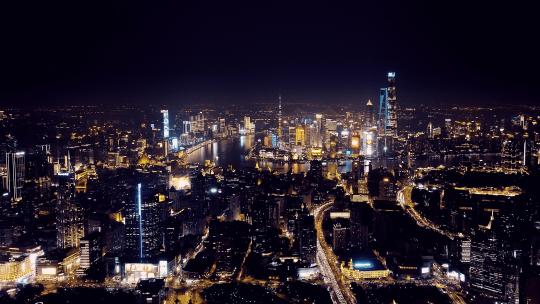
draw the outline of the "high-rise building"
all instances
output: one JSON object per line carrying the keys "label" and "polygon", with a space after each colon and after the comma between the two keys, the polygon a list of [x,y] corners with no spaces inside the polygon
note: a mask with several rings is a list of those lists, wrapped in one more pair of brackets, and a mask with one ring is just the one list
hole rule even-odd
{"label": "high-rise building", "polygon": [[305,133],[304,126],[302,125],[297,125],[296,128],[295,140],[295,144],[298,145],[302,146],[305,145]]}
{"label": "high-rise building", "polygon": [[342,225],[338,223],[333,226],[333,250],[336,252],[342,252],[348,247],[349,235],[349,231],[350,231],[349,227],[342,226]]}
{"label": "high-rise building", "polygon": [[255,124],[251,122],[251,118],[248,116],[244,116],[244,130],[245,134],[251,134],[255,133]]}
{"label": "high-rise building", "polygon": [[187,134],[191,133],[191,121],[183,121],[183,134]]}
{"label": "high-rise building", "polygon": [[369,128],[370,128],[374,126],[375,124],[375,118],[374,107],[372,102],[371,99],[368,99],[368,101],[366,105],[365,125],[365,126]]}
{"label": "high-rise building", "polygon": [[6,153],[6,164],[8,176],[7,177],[7,189],[11,197],[12,201],[17,202],[22,199],[22,190],[25,178],[25,152],[21,151],[17,152],[10,152]]}
{"label": "high-rise building", "polygon": [[501,162],[503,167],[507,169],[516,169],[525,168],[528,163],[528,159],[530,156],[528,149],[527,141],[519,138],[512,137],[507,139],[503,142],[501,154]]}
{"label": "high-rise building", "polygon": [[85,271],[89,269],[93,265],[99,261],[102,257],[103,250],[103,246],[102,239],[100,233],[96,232],[84,237],[80,241],[80,262],[79,269],[77,269],[77,275],[83,275]]}
{"label": "high-rise building", "polygon": [[168,110],[161,110],[161,112],[163,116],[163,138],[165,139],[169,138],[169,114]]}
{"label": "high-rise building", "polygon": [[427,126],[427,132],[428,138],[432,139],[434,137],[433,126],[432,122],[430,121]]}
{"label": "high-rise building", "polygon": [[366,158],[370,158],[375,156],[376,154],[376,129],[370,128],[364,131],[361,138],[362,140],[362,153]]}
{"label": "high-rise building", "polygon": [[57,241],[57,247],[62,249],[79,247],[80,240],[84,235],[84,215],[82,207],[75,199],[75,187],[72,181],[72,177],[68,175],[67,180],[63,180],[57,190],[56,219]]}
{"label": "high-rise building", "polygon": [[322,140],[320,131],[320,127],[316,121],[315,122],[314,122],[308,127],[309,139],[309,145],[312,147],[322,147]]}
{"label": "high-rise building", "polygon": [[320,140],[319,147],[322,147],[325,142],[325,135],[324,124],[325,122],[322,114],[316,114],[315,117],[316,126],[317,130],[316,132],[319,134],[319,140],[318,138],[319,142]]}
{"label": "high-rise building", "polygon": [[221,136],[227,136],[227,129],[226,122],[225,118],[219,118],[219,132]]}
{"label": "high-rise building", "polygon": [[296,141],[296,127],[290,126],[288,128],[288,133],[289,145],[295,145]]}
{"label": "high-rise building", "polygon": [[396,136],[397,138],[397,100],[395,82],[395,72],[388,72],[388,87],[382,88],[380,89],[379,100],[379,137],[381,138],[383,151],[385,153],[388,151],[393,149],[393,143]]}
{"label": "high-rise building", "polygon": [[302,259],[310,263],[314,263],[316,254],[316,236],[314,228],[314,219],[313,215],[308,214],[304,211],[300,217],[298,231],[298,247],[300,255]]}
{"label": "high-rise building", "polygon": [[520,255],[519,250],[513,250],[505,236],[507,232],[507,225],[502,225],[501,218],[495,219],[493,212],[489,223],[485,226],[480,226],[473,236],[471,244],[470,272],[470,284],[473,290],[481,297],[490,299],[496,303],[519,303],[519,294],[520,290],[519,285],[519,263]]}
{"label": "high-rise building", "polygon": [[387,97],[388,107],[387,109],[388,113],[388,120],[389,132],[391,132],[390,136],[397,137],[397,98],[395,82],[395,72],[389,72],[387,76],[388,76],[388,86],[387,91],[388,93]]}
{"label": "high-rise building", "polygon": [[354,249],[365,249],[368,245],[368,233],[370,218],[370,206],[365,202],[350,202],[350,237],[351,247]]}
{"label": "high-rise building", "polygon": [[135,188],[135,195],[134,199],[130,201],[126,207],[125,222],[125,237],[127,254],[133,258],[137,258],[141,261],[146,261],[153,258],[159,251],[161,242],[160,223],[160,211],[157,199],[152,190],[148,188],[143,189],[143,183],[138,183]]}
{"label": "high-rise building", "polygon": [[190,117],[190,131],[194,133],[201,133],[205,131],[206,125],[206,118],[202,112]]}
{"label": "high-rise building", "polygon": [[278,118],[277,133],[277,138],[278,142],[281,141],[282,135],[282,100],[281,95],[279,95],[278,100],[279,100],[278,107],[278,113],[277,120]]}

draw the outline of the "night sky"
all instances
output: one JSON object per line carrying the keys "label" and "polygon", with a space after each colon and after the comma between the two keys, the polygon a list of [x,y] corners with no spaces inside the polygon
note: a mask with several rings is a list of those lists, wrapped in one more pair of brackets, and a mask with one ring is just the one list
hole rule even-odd
{"label": "night sky", "polygon": [[379,87],[384,86],[386,71],[397,71],[398,99],[404,104],[524,104],[540,104],[535,91],[539,83],[539,59],[537,10],[523,2],[511,1],[499,6],[495,1],[471,4],[478,1],[432,1],[412,6],[409,2],[355,1],[353,5],[337,2],[299,2],[290,0],[237,2],[223,1],[172,1],[162,5],[153,0],[140,5],[130,2],[98,3],[91,1],[51,1],[3,3],[0,8],[0,72],[2,76],[0,87],[0,104],[30,105],[65,104],[101,104],[118,103],[185,104],[190,102],[237,103],[269,102],[281,92],[289,102],[330,102],[365,103],[365,99],[377,97]]}

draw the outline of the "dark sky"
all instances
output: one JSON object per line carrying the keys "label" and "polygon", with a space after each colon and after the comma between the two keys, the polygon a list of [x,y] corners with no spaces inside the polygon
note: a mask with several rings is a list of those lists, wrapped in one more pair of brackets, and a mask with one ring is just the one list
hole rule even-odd
{"label": "dark sky", "polygon": [[144,4],[113,1],[106,3],[90,1],[4,1],[0,8],[0,104],[37,105],[70,103],[81,104],[124,103],[255,102],[272,100],[280,91],[290,101],[339,102],[363,102],[367,97],[376,98],[378,88],[385,85],[386,71],[397,71],[398,97],[404,104],[431,103],[487,104],[491,103],[540,104],[535,92],[539,82],[539,59],[537,10],[526,2],[506,1],[504,5],[481,1],[434,1],[413,5],[406,1],[356,1],[349,5],[344,2],[254,1],[200,1],[172,1],[165,4],[147,0]]}

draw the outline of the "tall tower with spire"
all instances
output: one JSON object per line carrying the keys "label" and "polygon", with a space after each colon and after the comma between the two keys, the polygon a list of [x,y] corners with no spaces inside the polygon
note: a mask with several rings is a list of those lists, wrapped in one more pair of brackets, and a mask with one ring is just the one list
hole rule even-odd
{"label": "tall tower with spire", "polygon": [[395,81],[396,72],[390,72],[387,74],[388,78],[388,86],[380,89],[379,102],[379,136],[382,142],[383,154],[394,151],[394,142],[397,135],[397,101]]}
{"label": "tall tower with spire", "polygon": [[396,76],[395,72],[389,72],[387,76],[388,76],[388,87],[387,89],[388,93],[387,97],[388,107],[388,123],[390,131],[390,135],[397,138],[397,98],[395,80],[395,76]]}
{"label": "tall tower with spire", "polygon": [[277,126],[278,143],[281,139],[282,135],[282,99],[281,95],[279,95],[278,100],[278,128]]}
{"label": "tall tower with spire", "polygon": [[374,109],[371,99],[368,99],[368,101],[366,105],[367,110],[365,120],[366,118],[366,127],[371,127],[375,124]]}

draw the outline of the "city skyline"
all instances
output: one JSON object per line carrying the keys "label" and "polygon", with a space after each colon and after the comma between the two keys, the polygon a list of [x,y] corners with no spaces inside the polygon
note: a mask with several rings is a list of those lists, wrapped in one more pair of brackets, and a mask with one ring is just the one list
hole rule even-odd
{"label": "city skyline", "polygon": [[10,3],[1,7],[0,90],[0,304],[132,303],[137,304],[355,304],[359,303],[476,304],[540,304],[540,102],[536,93],[539,49],[536,45],[535,10],[522,3],[493,4],[452,2],[419,4],[404,2],[351,3],[279,2],[221,3],[183,1],[170,3]]}

